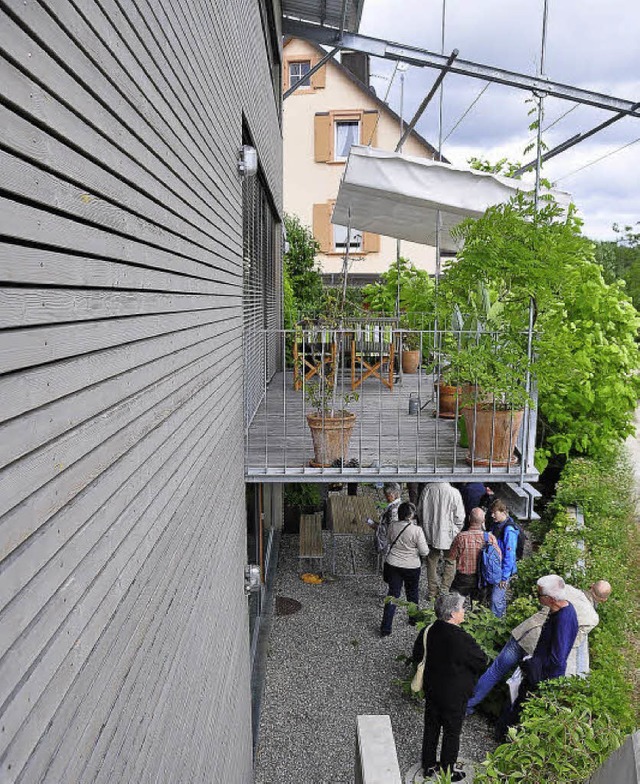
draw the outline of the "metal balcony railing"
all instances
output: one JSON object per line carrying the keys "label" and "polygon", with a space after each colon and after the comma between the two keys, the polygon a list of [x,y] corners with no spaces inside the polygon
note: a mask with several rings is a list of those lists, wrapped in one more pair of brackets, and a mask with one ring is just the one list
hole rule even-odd
{"label": "metal balcony railing", "polygon": [[[395,320],[372,319],[335,328],[319,325],[259,333],[265,347],[257,356],[278,356],[275,372],[266,373],[267,362],[247,374],[255,388],[245,390],[245,472],[247,481],[471,481],[531,482],[538,478],[533,461],[536,425],[536,392],[529,366],[514,370],[527,398],[521,410],[504,410],[503,399],[470,385],[446,386],[441,380],[442,373],[452,369],[471,340],[478,342],[478,333],[431,330],[411,331],[399,329]],[[505,340],[500,333],[484,333],[481,338],[498,359]],[[522,336],[531,357],[531,335]],[[407,358],[405,351],[411,347],[419,354]],[[350,415],[337,415],[346,408]]]}

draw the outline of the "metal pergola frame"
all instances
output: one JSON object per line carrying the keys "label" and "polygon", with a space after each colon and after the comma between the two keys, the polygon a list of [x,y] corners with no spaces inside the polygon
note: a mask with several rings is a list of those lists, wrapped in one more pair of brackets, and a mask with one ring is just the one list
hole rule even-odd
{"label": "metal pergola frame", "polygon": [[549,80],[543,77],[523,74],[460,59],[450,64],[449,57],[416,47],[404,45],[353,33],[340,33],[339,29],[314,25],[285,17],[282,22],[284,35],[305,39],[321,45],[362,52],[379,58],[402,61],[419,67],[428,67],[459,74],[520,89],[595,107],[618,113],[622,116],[640,117],[640,106],[634,102],[585,89]]}

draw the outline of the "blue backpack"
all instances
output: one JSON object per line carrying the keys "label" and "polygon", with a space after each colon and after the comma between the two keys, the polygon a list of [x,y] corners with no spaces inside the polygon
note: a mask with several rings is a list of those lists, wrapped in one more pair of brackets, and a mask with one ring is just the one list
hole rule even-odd
{"label": "blue backpack", "polygon": [[502,566],[501,555],[489,541],[489,534],[484,531],[484,544],[479,554],[477,571],[478,577],[478,587],[483,588],[489,585],[496,585],[501,581],[502,573]]}

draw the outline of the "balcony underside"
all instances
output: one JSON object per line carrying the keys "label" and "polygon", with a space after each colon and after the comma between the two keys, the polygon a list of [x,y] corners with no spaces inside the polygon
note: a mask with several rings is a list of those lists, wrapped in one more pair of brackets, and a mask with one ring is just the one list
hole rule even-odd
{"label": "balcony underside", "polygon": [[[532,443],[531,433],[535,420],[535,411],[526,412],[517,442],[513,447],[518,462],[507,467],[469,465],[469,450],[459,445],[460,430],[457,421],[434,417],[436,405],[432,376],[424,373],[406,374],[389,390],[376,379],[367,379],[358,390],[361,398],[349,407],[358,417],[345,460],[357,460],[358,467],[311,467],[310,462],[315,455],[306,416],[310,409],[305,405],[303,391],[294,391],[292,372],[275,373],[246,434],[245,466],[247,482],[307,481],[311,482],[360,481],[493,481],[521,483],[534,481],[539,477],[533,465],[533,456],[523,445]],[[338,389],[350,390],[350,375],[346,371],[337,380]],[[421,408],[418,414],[409,414],[409,398],[419,398]]]}

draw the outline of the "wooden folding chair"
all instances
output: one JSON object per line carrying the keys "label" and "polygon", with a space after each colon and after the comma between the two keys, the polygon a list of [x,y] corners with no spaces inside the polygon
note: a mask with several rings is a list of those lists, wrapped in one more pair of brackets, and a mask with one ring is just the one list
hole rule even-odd
{"label": "wooden folding chair", "polygon": [[394,379],[394,361],[395,357],[394,334],[392,325],[385,323],[372,321],[372,322],[355,326],[351,349],[351,385],[353,390],[360,386],[367,378],[374,377],[378,379],[387,387],[392,390]]}
{"label": "wooden folding chair", "polygon": [[314,327],[310,328],[304,328],[296,326],[294,333],[293,354],[293,368],[294,390],[301,390],[304,381],[308,381],[316,375],[321,375],[329,371],[334,377],[336,372],[337,345],[336,336],[333,330]]}

